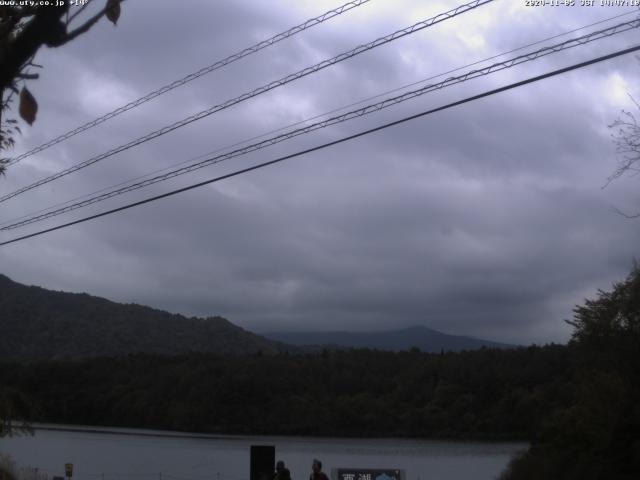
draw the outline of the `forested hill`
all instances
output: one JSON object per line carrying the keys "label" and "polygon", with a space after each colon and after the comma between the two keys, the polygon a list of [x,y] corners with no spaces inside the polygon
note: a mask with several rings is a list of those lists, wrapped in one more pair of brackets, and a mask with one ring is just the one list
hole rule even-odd
{"label": "forested hill", "polygon": [[221,317],[201,318],[190,318],[135,304],[120,304],[101,298],[89,295],[50,291],[39,287],[21,285],[0,274],[0,361],[12,361],[25,362],[64,359],[74,360],[102,356],[120,356],[138,352],[171,355],[191,352],[207,352],[220,354],[243,353],[274,353],[283,349],[282,345],[246,331]]}
{"label": "forested hill", "polygon": [[413,326],[408,328],[392,330],[363,332],[347,332],[341,331],[329,332],[283,332],[265,333],[264,336],[270,339],[292,345],[302,346],[319,345],[342,348],[369,348],[382,350],[397,351],[409,350],[415,347],[424,352],[437,353],[441,351],[457,351],[478,349],[483,347],[492,348],[516,348],[514,346],[466,336],[449,335],[423,326]]}

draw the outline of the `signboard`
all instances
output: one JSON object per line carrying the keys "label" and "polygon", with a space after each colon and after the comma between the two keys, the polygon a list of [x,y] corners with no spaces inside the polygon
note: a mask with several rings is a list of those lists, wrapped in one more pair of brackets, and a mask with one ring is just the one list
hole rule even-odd
{"label": "signboard", "polygon": [[338,468],[336,469],[332,469],[332,474],[333,480],[405,480],[405,472],[401,469],[371,469],[349,468]]}
{"label": "signboard", "polygon": [[65,474],[68,478],[72,477],[73,473],[73,464],[71,463],[66,463],[65,466]]}

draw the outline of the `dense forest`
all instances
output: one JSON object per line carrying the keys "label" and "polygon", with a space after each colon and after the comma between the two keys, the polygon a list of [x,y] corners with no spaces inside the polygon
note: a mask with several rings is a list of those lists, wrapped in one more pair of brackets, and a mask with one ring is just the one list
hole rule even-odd
{"label": "dense forest", "polygon": [[197,353],[175,357],[136,355],[112,359],[95,359],[82,362],[53,362],[28,365],[4,364],[0,365],[0,383],[19,389],[33,399],[38,413],[32,421],[159,428],[203,432],[373,436],[528,438],[544,413],[569,405],[573,388],[568,383],[569,350],[561,345],[503,351],[488,349],[462,353],[428,354],[417,351],[395,353],[369,350],[335,351],[309,355],[265,355],[219,356]]}

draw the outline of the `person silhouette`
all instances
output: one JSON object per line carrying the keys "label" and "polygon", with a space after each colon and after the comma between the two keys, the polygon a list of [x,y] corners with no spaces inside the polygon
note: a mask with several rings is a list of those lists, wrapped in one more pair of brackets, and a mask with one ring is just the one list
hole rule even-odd
{"label": "person silhouette", "polygon": [[310,476],[309,480],[329,480],[327,476],[323,471],[322,473],[322,463],[319,459],[314,459],[312,465],[312,472]]}
{"label": "person silhouette", "polygon": [[291,477],[289,469],[285,467],[285,465],[284,461],[280,460],[276,463],[276,471],[273,477],[273,480],[291,480]]}

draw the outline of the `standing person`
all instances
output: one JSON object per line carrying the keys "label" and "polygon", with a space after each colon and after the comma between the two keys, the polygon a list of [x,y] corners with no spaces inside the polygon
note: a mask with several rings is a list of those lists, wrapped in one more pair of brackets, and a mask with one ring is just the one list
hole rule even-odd
{"label": "standing person", "polygon": [[312,465],[312,472],[310,476],[309,480],[329,480],[325,473],[323,472],[322,471],[322,463],[319,459],[314,459]]}
{"label": "standing person", "polygon": [[276,471],[274,475],[273,480],[291,480],[291,477],[289,469],[285,467],[284,461],[280,460],[276,463]]}

